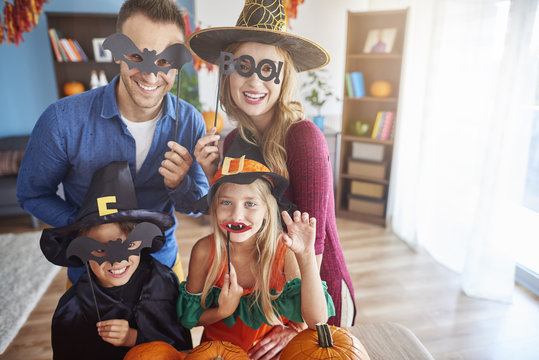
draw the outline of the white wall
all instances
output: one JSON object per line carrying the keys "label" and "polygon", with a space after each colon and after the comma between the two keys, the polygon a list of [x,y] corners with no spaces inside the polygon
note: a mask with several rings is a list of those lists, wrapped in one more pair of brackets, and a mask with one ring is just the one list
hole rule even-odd
{"label": "white wall", "polygon": [[[331,86],[342,100],[343,93],[346,43],[347,11],[364,11],[369,10],[369,0],[307,0],[298,7],[298,18],[290,21],[289,32],[297,34],[310,39],[320,44],[330,53],[331,63],[326,67],[331,75]],[[195,0],[195,14],[203,27],[234,26],[244,6],[244,0]],[[201,102],[211,109],[215,107],[217,87],[217,72],[215,69],[212,74],[205,71],[199,72],[199,81]],[[332,101],[323,106],[323,113],[327,114],[326,126],[340,130],[342,107],[342,102]],[[310,119],[315,111],[307,107],[301,96],[300,99],[306,107],[306,113]],[[403,1],[395,0],[391,3]]]}

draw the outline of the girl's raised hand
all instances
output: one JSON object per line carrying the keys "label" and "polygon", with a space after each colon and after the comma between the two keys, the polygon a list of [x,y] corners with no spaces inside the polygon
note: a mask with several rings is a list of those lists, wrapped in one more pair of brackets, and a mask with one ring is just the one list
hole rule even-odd
{"label": "girl's raised hand", "polygon": [[283,243],[291,249],[296,254],[305,254],[310,252],[314,252],[314,247],[316,232],[316,218],[310,218],[308,213],[304,212],[302,213],[296,210],[293,215],[293,220],[286,211],[282,211],[281,215],[282,215],[284,222],[287,226],[288,232],[283,234],[282,239]]}
{"label": "girl's raised hand", "polygon": [[219,151],[217,144],[220,138],[220,136],[216,134],[216,127],[212,127],[204,136],[197,141],[194,152],[195,159],[199,163],[203,170],[210,183],[214,175],[217,171],[220,156]]}
{"label": "girl's raised hand", "polygon": [[230,274],[225,275],[223,286],[220,293],[218,300],[219,305],[218,309],[218,313],[221,318],[221,315],[223,319],[233,314],[237,308],[242,295],[243,295],[243,288],[239,285],[237,281],[237,277],[234,266],[231,263]]}

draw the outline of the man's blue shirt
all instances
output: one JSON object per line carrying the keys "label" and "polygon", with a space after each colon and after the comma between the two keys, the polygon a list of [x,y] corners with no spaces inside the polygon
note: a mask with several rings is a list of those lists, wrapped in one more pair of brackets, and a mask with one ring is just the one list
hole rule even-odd
{"label": "man's blue shirt", "polygon": [[[173,215],[174,209],[182,213],[191,213],[190,205],[208,192],[208,183],[200,165],[194,161],[193,153],[197,140],[205,134],[205,125],[201,115],[192,105],[180,99],[178,122],[178,133],[175,137],[176,123],[175,96],[169,93],[164,98],[163,117],[157,122],[153,141],[146,158],[137,175],[135,170],[136,158],[135,141],[121,118],[116,100],[115,89],[119,80],[118,75],[106,86],[64,98],[49,106],[40,117],[34,128],[20,168],[17,187],[17,196],[23,209],[53,227],[61,227],[73,222],[86,194],[94,171],[113,161],[128,161],[135,186],[139,208],[163,211]],[[179,187],[173,190],[166,187],[158,171],[170,140],[174,140],[186,148],[193,157],[193,164]],[[166,232],[167,244],[153,256],[171,268],[176,258],[177,246],[174,235],[176,224]],[[65,202],[57,194],[57,187],[62,182],[65,195]]]}

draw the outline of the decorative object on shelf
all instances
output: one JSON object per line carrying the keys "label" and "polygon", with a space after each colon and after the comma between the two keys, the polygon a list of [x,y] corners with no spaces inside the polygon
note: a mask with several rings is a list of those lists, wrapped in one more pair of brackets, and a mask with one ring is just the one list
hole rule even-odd
{"label": "decorative object on shelf", "polygon": [[94,89],[100,86],[99,83],[99,79],[96,70],[92,70],[91,72],[90,79],[90,89]]}
{"label": "decorative object on shelf", "polygon": [[94,56],[94,60],[97,62],[112,62],[113,59],[111,51],[103,49],[102,45],[106,38],[94,38],[92,41]]}
{"label": "decorative object on shelf", "polygon": [[[24,41],[23,33],[32,31],[32,28],[35,28],[38,22],[39,17],[42,11],[44,2],[49,2],[49,0],[14,0],[12,4],[8,0],[4,0],[4,6],[3,10],[0,14],[0,44],[6,41],[8,45],[12,44],[19,45],[19,43]],[[2,19],[2,14],[3,12],[3,22]]]}
{"label": "decorative object on shelf", "polygon": [[368,122],[358,121],[354,122],[356,123],[351,124],[350,134],[358,136],[365,136],[368,132],[369,131],[371,126]]}
{"label": "decorative object on shelf", "polygon": [[397,32],[397,28],[384,28],[380,29],[371,29],[368,33],[363,52],[366,53],[391,53]]}
{"label": "decorative object on shelf", "polygon": [[[202,114],[203,117],[206,125],[206,131],[208,131],[214,126],[215,118],[215,112],[213,111],[203,111]],[[220,115],[222,114],[217,113],[216,129],[216,133],[219,133],[222,129],[224,125],[224,121],[222,116]]]}
{"label": "decorative object on shelf", "polygon": [[326,101],[334,97],[338,102],[339,98],[334,93],[328,83],[327,69],[318,69],[316,70],[311,70],[306,73],[308,79],[302,86],[305,93],[304,99],[313,107],[317,110],[317,115],[313,117],[313,121],[322,131],[324,128],[324,120],[325,118],[322,114],[321,110]]}
{"label": "decorative object on shelf", "polygon": [[69,96],[77,94],[85,91],[84,85],[81,82],[77,81],[71,81],[64,84],[63,89],[65,96]]}
{"label": "decorative object on shelf", "polygon": [[370,94],[375,97],[383,98],[388,97],[392,94],[392,86],[390,82],[386,81],[374,81],[371,85],[369,91],[370,89]]}
{"label": "decorative object on shelf", "polygon": [[108,84],[108,80],[107,78],[104,70],[100,70],[99,72],[99,76],[98,77],[99,81],[98,82],[99,86],[104,86]]}

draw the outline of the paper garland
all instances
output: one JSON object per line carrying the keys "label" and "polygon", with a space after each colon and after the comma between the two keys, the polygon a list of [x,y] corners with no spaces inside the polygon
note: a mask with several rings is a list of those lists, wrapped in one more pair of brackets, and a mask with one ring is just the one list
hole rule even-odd
{"label": "paper garland", "polygon": [[8,45],[13,44],[17,46],[24,41],[23,34],[25,32],[30,32],[37,25],[39,17],[43,9],[43,3],[50,1],[48,0],[14,0],[13,4],[6,0],[4,0],[3,19],[2,18],[2,14],[0,14],[0,44],[6,41]]}

